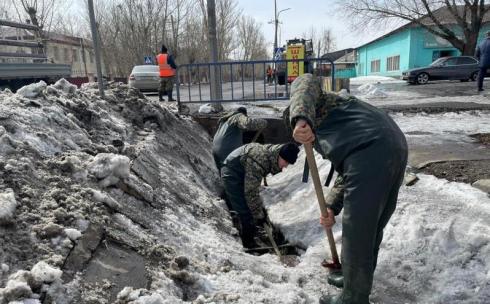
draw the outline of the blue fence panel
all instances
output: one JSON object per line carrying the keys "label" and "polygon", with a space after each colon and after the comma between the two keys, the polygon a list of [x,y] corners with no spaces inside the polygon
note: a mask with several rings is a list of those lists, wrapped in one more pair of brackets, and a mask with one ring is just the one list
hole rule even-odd
{"label": "blue fence panel", "polygon": [[[305,71],[311,71],[318,76],[331,77],[334,91],[335,89],[335,78],[337,74],[334,63],[328,59],[320,58],[311,58],[302,60],[271,60],[247,61],[234,61],[211,63],[201,63],[180,65],[176,71],[177,87],[177,97],[179,108],[185,103],[210,103],[233,102],[249,102],[269,100],[288,100],[290,95],[290,86],[287,81],[288,69],[288,64],[298,64],[302,61],[305,63]],[[216,70],[221,96],[213,99],[210,81],[210,69]],[[269,66],[275,71],[272,78],[267,76],[266,70]],[[351,71],[339,71],[343,74],[351,75]]]}

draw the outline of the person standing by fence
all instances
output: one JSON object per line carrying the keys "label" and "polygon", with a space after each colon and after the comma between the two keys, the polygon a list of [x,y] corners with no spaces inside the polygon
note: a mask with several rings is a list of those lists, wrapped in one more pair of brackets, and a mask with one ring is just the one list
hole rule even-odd
{"label": "person standing by fence", "polygon": [[168,95],[168,101],[176,101],[172,97],[172,93],[175,80],[175,77],[177,66],[172,56],[168,54],[166,46],[162,44],[161,49],[161,53],[156,56],[156,60],[159,67],[160,82],[159,91],[159,101],[164,101],[163,95]]}

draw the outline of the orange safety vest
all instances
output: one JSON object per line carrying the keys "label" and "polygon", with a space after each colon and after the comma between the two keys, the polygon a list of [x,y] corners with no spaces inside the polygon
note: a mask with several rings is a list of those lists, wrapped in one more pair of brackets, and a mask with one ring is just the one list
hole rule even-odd
{"label": "orange safety vest", "polygon": [[158,54],[157,56],[157,60],[159,68],[159,73],[160,77],[167,77],[174,76],[175,74],[175,70],[167,63],[168,55],[169,54]]}

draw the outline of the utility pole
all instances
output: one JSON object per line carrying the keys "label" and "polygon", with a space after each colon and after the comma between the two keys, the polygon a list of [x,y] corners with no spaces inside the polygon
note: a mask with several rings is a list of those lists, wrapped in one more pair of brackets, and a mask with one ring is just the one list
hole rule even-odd
{"label": "utility pole", "polygon": [[287,10],[289,10],[292,8],[287,8],[279,11],[278,13],[277,10],[277,0],[274,0],[274,20],[269,22],[270,25],[273,21],[274,25],[275,29],[274,28],[275,33],[274,38],[274,44],[273,49],[274,47],[273,54],[273,60],[275,57],[275,53],[278,47],[278,33],[279,17],[280,13]]}
{"label": "utility pole", "polygon": [[[207,3],[208,25],[208,41],[210,53],[210,58],[212,64],[218,62],[218,47],[217,40],[216,21],[216,17],[215,0],[208,0]],[[211,97],[212,100],[222,100],[221,91],[221,84],[218,80],[218,75],[219,71],[216,65],[212,65],[210,69],[210,75]],[[217,112],[222,111],[223,107],[222,107],[221,103],[213,103],[213,107]]]}
{"label": "utility pole", "polygon": [[277,0],[274,0],[274,20],[275,32],[274,39],[273,54],[273,58],[275,58],[275,53],[278,46],[277,34],[278,30],[278,22],[277,5]]}
{"label": "utility pole", "polygon": [[95,17],[94,11],[93,0],[87,0],[88,4],[88,8],[91,27],[92,38],[94,46],[97,74],[97,79],[99,91],[101,98],[105,97],[104,93],[103,82],[100,53],[99,45],[99,41],[97,33]]}

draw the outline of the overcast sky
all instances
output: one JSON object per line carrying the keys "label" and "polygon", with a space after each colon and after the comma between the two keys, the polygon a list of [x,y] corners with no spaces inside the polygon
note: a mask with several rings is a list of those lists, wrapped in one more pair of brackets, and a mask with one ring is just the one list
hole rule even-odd
{"label": "overcast sky", "polygon": [[[289,8],[291,9],[281,12],[279,16],[280,24],[278,32],[279,46],[284,45],[286,40],[297,38],[307,38],[302,36],[303,33],[308,31],[312,26],[320,30],[324,27],[331,29],[336,40],[337,49],[354,48],[372,40],[393,29],[386,29],[382,30],[376,29],[367,30],[363,33],[356,32],[351,29],[348,20],[344,20],[340,14],[336,13],[335,0],[277,0],[277,11]],[[262,28],[270,48],[272,51],[274,38],[274,25],[268,23],[274,19],[274,0],[237,0],[239,6],[242,10],[244,14],[252,17],[262,24]],[[72,8],[81,9],[79,1],[72,1]]]}
{"label": "overcast sky", "polygon": [[[277,44],[284,45],[285,41],[294,38],[303,38],[302,33],[307,32],[312,25],[319,30],[323,27],[330,28],[335,36],[337,44],[337,49],[341,49],[359,46],[376,38],[382,34],[379,30],[375,31],[367,31],[364,33],[357,33],[352,31],[349,26],[349,22],[343,19],[340,15],[335,13],[334,0],[277,0],[277,11],[289,8],[291,9],[280,13],[279,19],[282,23],[280,26],[280,34],[281,41]],[[274,24],[267,24],[274,19],[274,0],[238,0],[239,6],[243,9],[243,13],[253,17],[262,24],[264,33],[269,44],[272,49],[274,38]]]}

